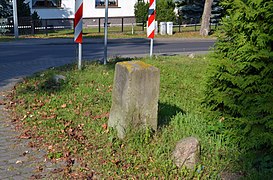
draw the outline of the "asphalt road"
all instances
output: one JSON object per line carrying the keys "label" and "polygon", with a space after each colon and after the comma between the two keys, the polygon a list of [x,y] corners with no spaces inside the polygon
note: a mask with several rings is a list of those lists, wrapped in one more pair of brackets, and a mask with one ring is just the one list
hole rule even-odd
{"label": "asphalt road", "polygon": [[[32,74],[50,67],[58,66],[77,61],[77,55],[78,45],[74,43],[72,39],[21,39],[21,40],[6,42],[0,42],[0,90],[2,89],[11,82],[15,82],[22,77]],[[215,40],[205,39],[154,39],[154,55],[168,55],[183,54],[196,53],[194,54],[206,53],[214,44]],[[150,41],[149,39],[112,39],[108,41],[108,57],[132,57],[147,56],[149,55]],[[84,39],[83,45],[83,60],[102,60],[104,53],[104,44],[103,39]]]}

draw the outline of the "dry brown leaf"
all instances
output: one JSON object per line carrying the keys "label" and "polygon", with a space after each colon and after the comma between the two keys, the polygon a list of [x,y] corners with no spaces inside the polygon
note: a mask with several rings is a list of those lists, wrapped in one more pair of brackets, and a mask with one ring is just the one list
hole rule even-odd
{"label": "dry brown leaf", "polygon": [[102,128],[105,130],[107,130],[107,126],[108,127],[106,123],[104,123],[103,125],[102,123]]}
{"label": "dry brown leaf", "polygon": [[99,119],[104,118],[108,118],[109,116],[109,112],[105,113],[104,113],[100,115],[93,116],[92,119],[96,120]]}

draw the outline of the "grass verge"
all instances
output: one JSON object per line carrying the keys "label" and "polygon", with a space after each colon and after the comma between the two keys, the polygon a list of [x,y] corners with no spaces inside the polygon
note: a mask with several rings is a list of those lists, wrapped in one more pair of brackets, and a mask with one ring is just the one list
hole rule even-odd
{"label": "grass verge", "polygon": [[[44,34],[26,35],[19,36],[22,38],[73,38],[74,36],[73,30],[57,30],[55,31],[51,31],[47,34],[49,35]],[[190,32],[180,32],[182,33],[177,32],[172,35],[159,35],[161,34],[156,35],[156,38],[213,38],[217,37],[214,34],[210,36],[206,37],[203,37],[199,35],[199,31],[192,31]],[[146,38],[147,36],[145,32],[138,32],[133,34],[130,32],[122,32],[124,33],[117,31],[109,31],[108,34],[108,38],[112,39],[121,38]],[[93,32],[92,29],[84,29],[83,32],[83,38],[103,38],[104,36],[103,29],[100,33],[98,32]]]}
{"label": "grass verge", "polygon": [[[62,174],[63,178],[80,177],[91,177],[95,175],[101,178],[126,179],[131,178],[150,179],[154,178],[171,179],[181,178],[186,179],[215,179],[220,178],[222,173],[231,170],[238,153],[236,146],[229,144],[228,136],[209,132],[211,128],[208,122],[215,119],[209,119],[201,105],[204,76],[209,61],[206,56],[191,58],[179,56],[171,57],[155,57],[151,59],[139,59],[159,68],[161,72],[159,110],[159,128],[157,132],[153,132],[148,129],[131,131],[124,140],[119,140],[116,136],[115,131],[106,127],[110,108],[114,69],[114,62],[107,65],[102,65],[95,63],[86,63],[82,71],[78,71],[76,65],[71,65],[53,69],[38,73],[17,85],[13,95],[11,106],[16,113],[14,118],[22,123],[25,137],[32,137],[34,146],[43,147],[48,150],[48,159],[54,160],[59,159],[65,159],[69,162]],[[201,160],[193,171],[175,167],[172,162],[171,155],[177,141],[187,136],[193,136],[199,139],[201,143]],[[66,76],[65,80],[57,83],[53,80],[55,74]],[[76,159],[75,163],[71,163],[70,159]]]}

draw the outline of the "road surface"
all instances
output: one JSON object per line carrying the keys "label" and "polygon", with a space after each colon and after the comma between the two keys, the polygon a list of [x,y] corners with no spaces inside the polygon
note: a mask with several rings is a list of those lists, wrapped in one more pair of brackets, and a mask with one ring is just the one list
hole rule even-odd
{"label": "road surface", "polygon": [[[34,73],[35,72],[43,70],[50,67],[58,66],[77,61],[77,52],[78,48],[77,44],[73,42],[73,39],[21,39],[16,41],[0,42],[0,91],[2,89],[11,82],[15,82],[20,78]],[[154,54],[157,55],[175,55],[173,54],[206,53],[213,45],[216,40],[207,39],[154,39]],[[150,40],[145,38],[141,39],[108,39],[108,57],[133,57],[148,56],[149,52]],[[103,39],[83,39],[83,60],[102,60],[104,53],[104,44]]]}

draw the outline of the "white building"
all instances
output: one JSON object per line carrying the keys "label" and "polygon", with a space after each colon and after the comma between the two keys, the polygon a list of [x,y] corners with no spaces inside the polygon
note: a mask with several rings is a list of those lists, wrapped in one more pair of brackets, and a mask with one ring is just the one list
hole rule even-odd
{"label": "white building", "polygon": [[[74,18],[74,12],[75,0],[25,0],[25,2],[29,2],[32,14],[35,10],[37,12],[41,19],[49,19],[70,18]],[[130,17],[134,16],[134,6],[137,1],[138,0],[109,0],[109,7],[108,16],[111,17]],[[104,17],[105,13],[105,0],[83,0],[83,18],[91,18]]]}

